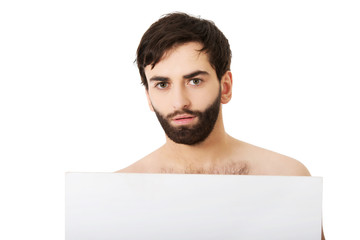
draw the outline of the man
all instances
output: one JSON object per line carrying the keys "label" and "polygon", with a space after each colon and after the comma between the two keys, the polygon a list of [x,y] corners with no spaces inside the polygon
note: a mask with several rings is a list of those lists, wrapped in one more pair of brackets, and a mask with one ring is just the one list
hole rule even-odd
{"label": "man", "polygon": [[310,176],[309,172],[305,166],[296,160],[262,148],[251,145],[233,138],[225,132],[222,114],[222,105],[230,101],[232,94],[232,75],[230,71],[231,53],[228,41],[221,31],[211,22],[182,13],[173,13],[163,17],[152,25],[145,33],[139,45],[137,52],[137,62],[143,85],[146,89],[146,93],[150,109],[155,113],[166,134],[166,142],[163,146],[126,168],[117,172],[156,173],[192,173],[225,174],[276,175],[303,176]]}
{"label": "man", "polygon": [[137,52],[137,62],[142,82],[145,87],[149,106],[155,113],[166,134],[166,143],[161,147],[128,167],[118,171],[120,173],[175,173],[261,175],[310,176],[309,172],[305,166],[297,160],[238,140],[232,137],[225,132],[222,114],[222,104],[226,104],[231,100],[232,92],[232,75],[230,71],[231,53],[228,41],[221,31],[212,22],[181,13],[173,13],[163,17],[149,27],[141,39]]}

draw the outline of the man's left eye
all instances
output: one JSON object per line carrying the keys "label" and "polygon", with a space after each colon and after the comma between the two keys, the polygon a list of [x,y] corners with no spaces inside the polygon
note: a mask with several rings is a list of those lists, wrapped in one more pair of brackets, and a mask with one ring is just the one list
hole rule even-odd
{"label": "man's left eye", "polygon": [[191,85],[198,85],[203,81],[200,79],[192,79],[189,81]]}

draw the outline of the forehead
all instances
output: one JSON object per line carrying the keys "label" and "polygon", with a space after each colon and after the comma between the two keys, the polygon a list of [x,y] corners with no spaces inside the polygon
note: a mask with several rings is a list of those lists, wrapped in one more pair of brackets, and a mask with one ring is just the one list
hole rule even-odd
{"label": "forehead", "polygon": [[212,74],[216,74],[208,59],[208,55],[203,51],[199,51],[203,48],[202,44],[194,42],[184,44],[180,45],[166,52],[159,62],[155,66],[153,69],[151,64],[145,67],[145,73],[148,80],[155,75],[159,75],[169,77],[176,77],[180,75],[182,76],[187,73],[193,72],[199,70],[206,71]]}

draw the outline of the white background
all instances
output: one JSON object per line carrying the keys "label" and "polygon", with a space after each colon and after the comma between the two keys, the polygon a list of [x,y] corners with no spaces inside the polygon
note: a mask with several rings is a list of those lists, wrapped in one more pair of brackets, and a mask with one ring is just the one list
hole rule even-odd
{"label": "white background", "polygon": [[64,239],[64,175],[65,171],[100,172],[113,172],[134,162],[163,144],[164,134],[154,115],[149,110],[134,60],[137,46],[145,30],[163,14],[174,11],[183,11],[213,20],[229,39],[233,54],[232,68],[234,84],[232,101],[223,107],[226,132],[240,140],[284,154],[299,160],[307,166],[313,176],[324,176],[323,212],[325,236],[329,239],[358,239],[359,194],[358,185],[360,179],[358,172],[360,133],[359,123],[360,37],[360,9],[356,1],[256,1],[175,1],[133,1],[21,1],[0,1],[0,171],[1,197],[0,201],[1,239]]}

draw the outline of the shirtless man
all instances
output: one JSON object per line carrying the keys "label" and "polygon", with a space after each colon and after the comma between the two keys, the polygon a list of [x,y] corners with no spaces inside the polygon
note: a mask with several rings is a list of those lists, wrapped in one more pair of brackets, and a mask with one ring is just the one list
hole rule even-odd
{"label": "shirtless man", "polygon": [[165,16],[153,24],[144,34],[137,51],[137,62],[143,85],[145,86],[149,107],[156,115],[165,132],[166,142],[163,146],[131,165],[119,171],[121,173],[171,173],[226,174],[271,175],[296,176],[310,176],[309,172],[303,164],[292,158],[237,140],[225,132],[222,114],[222,104],[228,103],[232,96],[232,74],[230,70],[231,52],[228,41],[221,31],[211,22],[181,13],[174,13]]}
{"label": "shirtless man", "polygon": [[273,175],[310,176],[309,172],[303,164],[296,160],[249,144],[233,138],[225,132],[222,114],[222,104],[226,104],[231,100],[232,92],[232,73],[230,72],[231,54],[229,43],[221,31],[211,22],[179,13],[173,13],[162,18],[151,26],[144,35],[137,50],[137,62],[142,80],[146,93],[150,109],[155,112],[166,134],[166,142],[163,146],[126,168],[117,172],[158,173],[168,172],[179,173],[240,174],[261,175]]}

